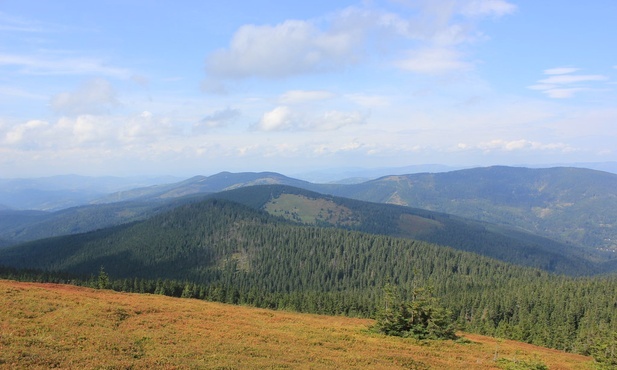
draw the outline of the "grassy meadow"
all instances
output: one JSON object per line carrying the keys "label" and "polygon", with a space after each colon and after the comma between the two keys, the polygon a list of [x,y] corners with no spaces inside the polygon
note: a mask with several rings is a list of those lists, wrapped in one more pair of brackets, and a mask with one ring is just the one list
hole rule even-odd
{"label": "grassy meadow", "polygon": [[462,333],[463,339],[456,341],[422,341],[381,335],[368,331],[373,320],[303,314],[213,303],[192,299],[181,299],[155,295],[120,293],[66,285],[27,283],[0,280],[0,369],[153,369],[362,369],[594,369],[591,358],[516,342]]}

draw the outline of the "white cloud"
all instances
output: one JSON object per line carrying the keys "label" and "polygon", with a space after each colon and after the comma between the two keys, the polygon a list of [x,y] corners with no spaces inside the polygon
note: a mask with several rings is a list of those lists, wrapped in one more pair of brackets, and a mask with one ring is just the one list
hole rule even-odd
{"label": "white cloud", "polygon": [[288,20],[276,25],[245,25],[239,28],[233,36],[228,46],[211,53],[206,59],[207,78],[203,85],[205,91],[222,93],[227,91],[228,81],[255,77],[273,79],[339,70],[367,60],[367,55],[376,54],[387,58],[406,49],[409,57],[391,64],[407,71],[432,74],[454,71],[468,70],[472,65],[457,47],[485,38],[474,27],[479,18],[498,17],[514,12],[515,6],[503,0],[485,0],[481,1],[455,1],[447,4],[424,1],[413,5],[421,10],[403,16],[375,7],[349,7],[321,19],[303,20]]}
{"label": "white cloud", "polygon": [[[335,142],[316,145],[316,146],[312,148],[312,153],[316,155],[321,156],[328,155],[328,156],[339,153],[354,152],[360,150],[367,149],[368,145],[362,142],[359,139],[355,138],[348,141]],[[371,151],[370,147],[367,151],[367,153]]]}
{"label": "white cloud", "polygon": [[565,67],[558,67],[544,70],[544,74],[550,76],[540,80],[535,84],[528,86],[529,89],[540,91],[551,98],[560,99],[572,98],[578,93],[585,91],[589,91],[598,89],[592,84],[603,81],[608,81],[609,77],[602,75],[590,75],[572,74],[580,70],[579,68]]}
{"label": "white cloud", "polygon": [[574,149],[566,144],[562,143],[544,143],[522,139],[509,141],[501,139],[495,139],[490,141],[481,143],[476,146],[473,146],[465,144],[458,144],[458,147],[462,149],[469,148],[478,148],[486,152],[497,151],[506,151],[508,152],[513,151],[530,150],[534,151],[539,150],[553,150],[565,152],[573,151]]}
{"label": "white cloud", "polygon": [[298,104],[307,102],[324,100],[329,99],[335,96],[332,92],[327,91],[323,90],[292,90],[282,94],[279,98],[279,103],[284,104]]}
{"label": "white cloud", "polygon": [[38,136],[38,133],[44,130],[49,126],[48,122],[40,120],[31,120],[23,124],[15,126],[6,133],[4,139],[4,143],[7,145],[19,145],[26,144],[26,146],[32,146],[33,142],[30,136]]}
{"label": "white cloud", "polygon": [[90,114],[98,114],[105,113],[111,108],[119,104],[116,98],[116,93],[111,84],[107,81],[103,79],[94,79],[88,81],[82,85],[74,92],[66,92],[58,94],[51,99],[51,108],[58,113],[71,115]]}
{"label": "white cloud", "polygon": [[232,38],[229,48],[216,51],[209,56],[206,61],[206,70],[209,76],[219,79],[240,79],[250,77],[281,78],[294,75],[336,69],[357,59],[357,48],[359,44],[352,33],[332,31],[322,31],[309,21],[289,20],[275,26],[267,26],[246,25],[241,27]]}
{"label": "white cloud", "polygon": [[570,98],[574,97],[576,93],[587,90],[589,90],[590,89],[582,88],[551,88],[543,91],[548,97],[553,98],[561,99],[564,98]]}
{"label": "white cloud", "polygon": [[136,143],[147,144],[161,142],[168,140],[176,136],[182,135],[180,127],[176,126],[170,118],[156,116],[149,111],[145,111],[140,114],[130,118],[120,126],[118,132],[114,135],[121,141],[125,143]]}
{"label": "white cloud", "polygon": [[355,125],[360,125],[366,123],[367,115],[359,112],[344,112],[336,110],[332,110],[317,114],[313,113],[299,112],[294,112],[287,106],[280,106],[263,114],[262,118],[253,128],[262,131],[283,131],[287,130],[296,131],[308,131],[312,132],[325,131],[334,131],[346,126]]}
{"label": "white cloud", "polygon": [[293,116],[289,107],[285,106],[279,106],[272,110],[263,114],[262,118],[261,118],[256,127],[258,130],[265,131],[275,131],[288,129],[293,126]]}
{"label": "white cloud", "polygon": [[514,13],[517,9],[516,5],[507,2],[503,0],[473,0],[467,2],[463,1],[461,12],[464,15],[471,17],[483,17],[488,16],[499,17]]}
{"label": "white cloud", "polygon": [[23,74],[38,75],[100,75],[119,78],[128,78],[132,75],[128,69],[109,66],[103,60],[94,58],[59,58],[55,55],[45,54],[30,56],[7,54],[0,54],[0,66],[14,66],[19,68],[18,72]]}
{"label": "white cloud", "polygon": [[158,117],[147,111],[145,111],[137,115],[127,117],[123,116],[95,115],[84,114],[73,117],[61,117],[55,123],[39,120],[32,120],[5,128],[3,136],[0,132],[0,143],[15,149],[32,151],[47,150],[69,151],[83,148],[106,148],[110,150],[122,150],[123,145],[130,145],[147,146],[159,143],[163,143],[183,135],[182,128],[167,117]]}
{"label": "white cloud", "polygon": [[556,67],[558,68],[553,68],[545,70],[543,74],[552,75],[556,75],[567,74],[575,72],[581,69],[577,68],[565,67]]}
{"label": "white cloud", "polygon": [[[29,121],[24,124],[16,126],[7,136],[7,143],[17,148],[24,150],[42,150],[49,149],[56,150],[72,148],[77,148],[83,145],[93,145],[97,146],[105,143],[109,144],[114,142],[114,132],[107,119],[99,116],[85,115],[81,115],[74,118],[62,117],[54,124],[44,121]],[[11,137],[15,132],[18,135]]]}
{"label": "white cloud", "polygon": [[539,82],[545,84],[567,84],[583,82],[596,81],[603,81],[608,80],[608,76],[598,75],[571,75],[560,75],[552,76],[548,78],[540,80]]}
{"label": "white cloud", "polygon": [[387,107],[391,105],[390,101],[387,97],[383,96],[376,95],[354,94],[349,94],[345,96],[345,97],[355,103],[363,107],[368,108],[376,108]]}
{"label": "white cloud", "polygon": [[397,61],[395,65],[402,69],[418,73],[427,74],[440,74],[457,71],[464,71],[472,68],[472,64],[465,61],[462,54],[454,49],[446,48],[427,48],[425,49],[410,51],[406,59]]}
{"label": "white cloud", "polygon": [[355,125],[360,125],[366,123],[367,116],[358,112],[329,111],[322,114],[321,116],[311,119],[304,128],[311,131],[331,131],[339,129],[346,126]]}
{"label": "white cloud", "polygon": [[413,29],[413,39],[421,42],[407,51],[407,57],[395,62],[394,65],[404,70],[416,73],[434,75],[455,72],[464,72],[473,69],[475,62],[468,61],[468,55],[460,50],[463,45],[470,45],[486,38],[482,33],[476,30],[476,23],[483,18],[490,17],[501,17],[515,12],[516,6],[503,0],[454,0],[445,2],[426,1],[412,2],[412,6],[419,9],[419,14],[408,21],[408,29]]}

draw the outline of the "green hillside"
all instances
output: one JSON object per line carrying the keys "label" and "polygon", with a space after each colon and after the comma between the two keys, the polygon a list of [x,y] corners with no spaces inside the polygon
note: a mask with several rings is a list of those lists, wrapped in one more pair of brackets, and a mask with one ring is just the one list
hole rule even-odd
{"label": "green hillside", "polygon": [[591,274],[609,270],[588,260],[589,256],[580,248],[537,236],[511,228],[489,224],[431,211],[387,204],[365,202],[349,199],[329,196],[287,186],[273,185],[265,186],[246,187],[210,195],[216,198],[236,201],[295,222],[314,225],[336,227],[370,233],[425,241],[476,253],[512,263],[570,275]]}

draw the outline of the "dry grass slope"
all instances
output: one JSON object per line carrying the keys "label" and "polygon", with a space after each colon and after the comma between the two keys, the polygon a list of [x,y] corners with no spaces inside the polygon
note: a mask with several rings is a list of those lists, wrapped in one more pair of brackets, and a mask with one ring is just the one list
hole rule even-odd
{"label": "dry grass slope", "polygon": [[25,283],[0,280],[0,369],[44,369],[53,368],[76,369],[202,369],[282,369],[286,368],[299,369],[352,369],[357,368],[386,369],[500,369],[515,364],[543,364],[552,369],[591,369],[593,362],[590,358],[514,342],[466,334],[467,341],[424,342],[375,334],[367,331],[371,320],[311,315],[267,310],[151,295],[126,294],[64,285]]}

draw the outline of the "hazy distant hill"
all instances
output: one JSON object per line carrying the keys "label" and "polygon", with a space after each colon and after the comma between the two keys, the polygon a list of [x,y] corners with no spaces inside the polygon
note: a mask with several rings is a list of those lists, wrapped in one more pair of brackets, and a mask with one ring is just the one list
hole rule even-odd
{"label": "hazy distant hill", "polygon": [[444,173],[432,173],[392,176],[388,176],[368,182],[336,188],[332,193],[346,197],[376,202],[391,203],[432,210],[484,221],[517,227],[537,234],[600,251],[613,250],[607,255],[615,257],[617,250],[617,174],[579,168],[562,168],[534,169],[497,166],[456,171]]}
{"label": "hazy distant hill", "polygon": [[247,186],[273,184],[283,184],[308,189],[315,189],[315,185],[306,181],[294,179],[274,172],[262,172],[258,173],[250,172],[238,173],[222,172],[211,176],[196,176],[180,182],[163,185],[158,185],[119,192],[101,198],[92,203],[107,203],[128,200],[165,199],[185,196],[200,193],[212,193]]}
{"label": "hazy distant hill", "polygon": [[121,190],[166,182],[173,182],[178,180],[172,177],[156,177],[152,178],[142,177],[132,177],[128,178],[116,177],[92,177],[72,175],[65,175],[41,178],[21,179],[0,179],[0,209],[7,208],[21,210],[40,210],[53,211],[85,204],[104,195]]}

